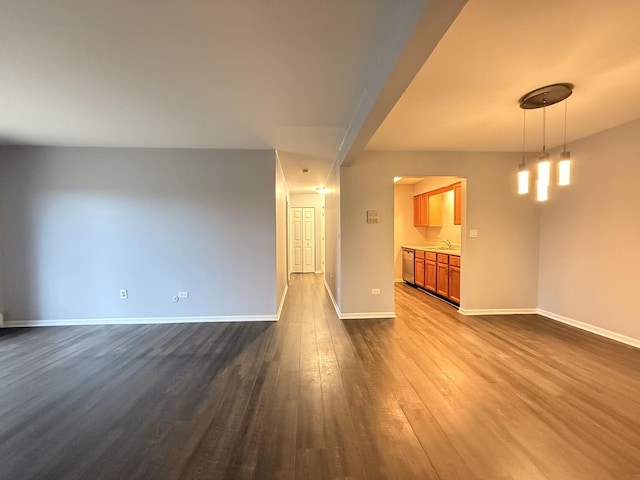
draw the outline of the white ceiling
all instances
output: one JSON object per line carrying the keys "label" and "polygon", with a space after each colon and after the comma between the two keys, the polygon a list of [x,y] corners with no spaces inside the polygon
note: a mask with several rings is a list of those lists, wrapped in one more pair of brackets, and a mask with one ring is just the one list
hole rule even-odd
{"label": "white ceiling", "polygon": [[[574,93],[567,101],[567,136],[570,141],[640,118],[640,0],[581,0],[537,0],[517,1],[495,0],[470,0],[368,144],[367,149],[395,150],[522,151],[523,110],[519,108],[518,99],[530,90],[557,82],[569,82],[575,85]],[[547,147],[563,144],[564,103],[547,108]],[[542,109],[527,111],[526,123],[527,151],[540,151],[542,143]]]}
{"label": "white ceiling", "polygon": [[347,148],[346,141],[365,116],[427,3],[444,3],[451,0],[351,0],[346,1],[300,0],[135,0],[1,0],[0,13],[0,143],[77,146],[220,148],[273,148],[290,153],[282,155],[286,176],[291,167],[287,162],[294,154],[318,165],[315,169],[323,183],[341,148]]}
{"label": "white ceiling", "polygon": [[0,7],[0,107],[0,134],[6,143],[67,145],[211,148],[277,148],[321,155],[335,155],[344,136],[365,78],[380,50],[399,7],[397,2],[378,0],[321,1],[275,0],[173,1],[87,0],[3,0]]}
{"label": "white ceiling", "polygon": [[[127,0],[1,0],[0,9],[0,143],[13,144],[209,148],[276,148],[292,192],[312,191],[324,182],[334,163],[363,147],[381,122],[367,149],[481,150],[521,150],[522,114],[516,100],[530,89],[560,81],[576,83],[575,93],[569,100],[569,141],[640,117],[640,1],[470,0],[456,19],[464,0],[219,0],[215,1]],[[529,111],[527,118],[528,151],[540,149],[540,111]],[[558,145],[562,113],[548,109],[549,146]],[[421,66],[419,74],[399,97]]]}

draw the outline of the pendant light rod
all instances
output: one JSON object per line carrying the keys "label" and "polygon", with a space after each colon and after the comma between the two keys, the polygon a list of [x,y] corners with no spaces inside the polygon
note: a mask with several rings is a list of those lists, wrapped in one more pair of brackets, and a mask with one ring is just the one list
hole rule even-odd
{"label": "pendant light rod", "polygon": [[546,152],[546,111],[547,110],[543,109],[543,114],[542,135],[542,154],[544,155]]}
{"label": "pendant light rod", "polygon": [[524,167],[525,163],[525,150],[526,126],[526,110],[523,109],[523,124],[522,145],[522,164]]}
{"label": "pendant light rod", "polygon": [[566,151],[566,138],[567,118],[567,102],[564,103],[565,108],[564,115],[564,136],[563,151],[567,152]]}

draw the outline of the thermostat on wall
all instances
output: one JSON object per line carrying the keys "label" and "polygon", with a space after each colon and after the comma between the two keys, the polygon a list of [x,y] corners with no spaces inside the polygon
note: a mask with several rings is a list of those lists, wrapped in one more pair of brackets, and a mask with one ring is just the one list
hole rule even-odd
{"label": "thermostat on wall", "polygon": [[379,222],[379,211],[377,210],[368,210],[367,213],[367,223],[370,224],[378,224]]}

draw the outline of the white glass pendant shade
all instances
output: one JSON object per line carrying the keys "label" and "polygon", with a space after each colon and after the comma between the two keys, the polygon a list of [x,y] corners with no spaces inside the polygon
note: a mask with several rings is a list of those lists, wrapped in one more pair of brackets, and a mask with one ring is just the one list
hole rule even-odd
{"label": "white glass pendant shade", "polygon": [[570,152],[562,152],[560,159],[558,163],[558,185],[563,186],[569,185],[571,181],[571,167]]}
{"label": "white glass pendant shade", "polygon": [[518,174],[518,194],[529,194],[529,172],[527,169],[521,168]]}
{"label": "white glass pendant shade", "polygon": [[537,183],[537,195],[536,200],[539,201],[547,201],[548,199],[548,191],[549,185],[547,184],[541,183],[539,180]]}
{"label": "white glass pendant shade", "polygon": [[547,186],[550,184],[550,160],[548,154],[544,154],[539,160],[537,165],[538,167],[538,183],[543,184]]}

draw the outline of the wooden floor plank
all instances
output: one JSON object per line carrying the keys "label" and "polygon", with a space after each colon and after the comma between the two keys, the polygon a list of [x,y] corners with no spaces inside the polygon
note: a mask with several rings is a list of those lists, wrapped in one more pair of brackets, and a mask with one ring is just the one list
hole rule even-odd
{"label": "wooden floor plank", "polygon": [[428,479],[640,479],[640,351],[535,315],[469,317],[458,314],[455,308],[404,284],[396,284],[396,319],[339,320],[319,274],[293,275],[280,322],[72,327],[0,330],[0,479],[213,479],[411,478]]}

